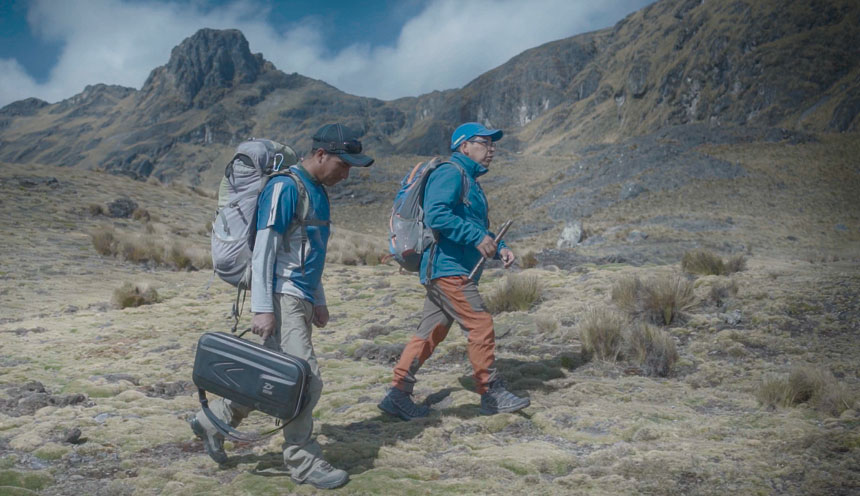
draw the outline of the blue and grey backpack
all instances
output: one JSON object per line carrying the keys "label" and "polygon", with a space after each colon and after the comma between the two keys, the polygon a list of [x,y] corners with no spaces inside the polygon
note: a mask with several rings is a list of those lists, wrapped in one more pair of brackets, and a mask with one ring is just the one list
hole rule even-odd
{"label": "blue and grey backpack", "polygon": [[461,200],[464,204],[468,204],[469,181],[466,173],[459,164],[444,161],[437,156],[430,160],[416,164],[406,176],[401,180],[400,188],[395,196],[389,224],[389,251],[392,256],[404,270],[411,272],[419,272],[422,254],[427,247],[436,242],[436,233],[424,223],[424,212],[423,203],[426,184],[430,174],[443,164],[448,163],[456,166],[461,172],[463,183]]}

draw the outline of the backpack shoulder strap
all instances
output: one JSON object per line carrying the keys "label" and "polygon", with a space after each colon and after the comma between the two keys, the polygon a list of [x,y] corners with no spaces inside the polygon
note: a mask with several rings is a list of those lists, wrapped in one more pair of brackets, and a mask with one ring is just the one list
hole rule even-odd
{"label": "backpack shoulder strap", "polygon": [[460,164],[452,161],[443,161],[437,157],[431,160],[437,160],[439,163],[429,165],[432,167],[431,173],[443,165],[448,164],[453,166],[458,169],[461,175],[461,180],[462,182],[460,202],[466,206],[472,205],[468,199],[468,194],[470,190],[470,185],[468,173],[466,171]]}
{"label": "backpack shoulder strap", "polygon": [[[302,179],[292,170],[287,169],[272,175],[281,175],[290,177],[296,183],[297,193],[297,202],[295,212],[291,224],[285,233],[285,239],[289,239],[290,234],[296,229],[300,229],[301,242],[300,251],[300,263],[303,276],[305,271],[305,263],[306,249],[308,242],[307,225],[320,226],[327,226],[331,224],[330,220],[311,219],[311,212],[312,208],[309,193]],[[329,201],[328,194],[324,186],[321,186],[325,195],[327,203]]]}

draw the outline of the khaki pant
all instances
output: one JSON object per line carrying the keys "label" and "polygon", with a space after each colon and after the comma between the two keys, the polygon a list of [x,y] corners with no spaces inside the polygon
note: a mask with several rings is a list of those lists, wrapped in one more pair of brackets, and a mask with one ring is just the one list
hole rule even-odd
{"label": "khaki pant", "polygon": [[483,301],[474,282],[464,276],[449,276],[435,279],[425,286],[427,291],[424,306],[422,319],[418,327],[416,334],[406,346],[394,370],[394,379],[391,385],[411,394],[417,380],[415,375],[423,364],[431,355],[435,349],[446,337],[454,321],[458,322],[461,327],[468,332],[468,356],[473,368],[477,391],[480,395],[487,391],[490,382],[498,378],[495,362],[495,337],[492,316],[485,310]]}
{"label": "khaki pant", "polygon": [[[283,429],[284,441],[284,462],[293,477],[302,481],[323,458],[320,446],[312,437],[313,423],[312,412],[320,397],[323,385],[312,343],[312,325],[313,305],[308,301],[284,294],[277,294],[274,300],[276,327],[274,334],[267,339],[263,346],[305,359],[309,363],[312,374],[308,390],[309,400],[302,412]],[[209,403],[212,412],[235,429],[254,409],[233,402],[227,399],[217,399]],[[218,431],[201,410],[197,414],[197,420],[212,436]]]}

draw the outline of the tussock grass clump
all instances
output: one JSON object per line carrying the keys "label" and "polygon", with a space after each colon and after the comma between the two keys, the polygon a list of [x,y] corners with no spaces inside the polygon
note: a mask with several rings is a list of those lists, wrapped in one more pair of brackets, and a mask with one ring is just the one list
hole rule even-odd
{"label": "tussock grass clump", "polygon": [[629,321],[624,315],[605,307],[591,307],[585,313],[578,326],[583,352],[588,355],[593,355],[602,360],[615,362],[622,350],[623,340],[623,332]]}
{"label": "tussock grass clump", "polygon": [[643,314],[652,322],[659,325],[669,325],[677,319],[679,315],[688,310],[695,304],[695,297],[692,283],[679,275],[664,275],[651,280],[643,285],[641,302]]}
{"label": "tussock grass clump", "polygon": [[159,295],[155,289],[146,285],[134,284],[126,281],[122,286],[114,290],[113,297],[113,301],[118,307],[122,309],[130,307],[136,307],[156,303],[160,301]]}
{"label": "tussock grass clump", "polygon": [[194,268],[194,263],[188,252],[186,247],[180,243],[175,243],[168,249],[167,259],[180,270],[190,270]]}
{"label": "tussock grass clump", "polygon": [[542,293],[542,289],[537,277],[533,275],[525,274],[510,274],[506,276],[505,281],[487,296],[484,299],[485,306],[490,313],[495,314],[508,311],[525,311],[530,309],[534,304],[540,300]]}
{"label": "tussock grass clump", "polygon": [[681,313],[691,308],[696,303],[692,284],[680,275],[667,274],[642,281],[636,276],[628,276],[617,281],[613,286],[611,292],[611,298],[618,308],[634,317],[643,316],[651,322],[660,325],[668,325],[675,321]]}
{"label": "tussock grass clump", "polygon": [[759,404],[771,409],[779,407],[793,407],[805,403],[816,410],[830,415],[837,416],[853,406],[855,399],[844,385],[840,383],[830,372],[816,367],[800,366],[792,369],[786,378],[772,376],[766,377],[762,382],[756,394]]}
{"label": "tussock grass clump", "polygon": [[197,186],[192,186],[190,189],[197,195],[205,198],[216,199],[218,195],[216,191],[201,188]]}
{"label": "tussock grass clump", "polygon": [[730,257],[725,263],[727,274],[730,274],[738,272],[745,271],[747,267],[747,261],[745,255],[739,254]]}
{"label": "tussock grass clump", "polygon": [[559,324],[558,320],[553,317],[549,316],[538,316],[536,320],[536,327],[539,332],[544,335],[549,335],[556,332],[559,328]]}
{"label": "tussock grass clump", "polygon": [[706,275],[724,275],[726,271],[725,265],[722,259],[709,250],[701,249],[697,249],[686,252],[682,259],[681,266],[683,271],[693,274]]}
{"label": "tussock grass clump", "polygon": [[[183,194],[190,194],[192,193],[204,198],[217,199],[217,191],[213,191],[196,186],[190,185],[177,181],[172,181],[167,185],[172,189]],[[154,184],[161,184],[157,180]]]}
{"label": "tussock grass clump", "polygon": [[105,209],[103,205],[94,203],[88,205],[87,210],[91,216],[105,216]]}
{"label": "tussock grass clump", "polygon": [[328,245],[326,261],[332,263],[337,263],[345,265],[377,265],[387,251],[384,238],[376,237],[339,228],[333,230]]}
{"label": "tussock grass clump", "polygon": [[212,232],[213,226],[213,222],[211,221],[207,221],[205,225],[205,226],[198,230],[197,234],[204,236],[210,236]]}
{"label": "tussock grass clump", "polygon": [[746,257],[743,255],[735,255],[731,257],[726,261],[709,250],[701,249],[695,249],[685,253],[682,259],[681,265],[684,272],[692,274],[705,275],[727,275],[741,271],[746,270]]}
{"label": "tussock grass clump", "polygon": [[733,279],[725,283],[718,283],[711,286],[709,293],[709,298],[715,305],[719,307],[727,300],[737,295],[738,291],[738,285]]}
{"label": "tussock grass clump", "polygon": [[147,209],[138,207],[132,213],[132,219],[134,220],[146,222],[153,220],[153,216]]}
{"label": "tussock grass clump", "polygon": [[645,323],[637,323],[631,327],[625,338],[625,356],[632,362],[636,363],[642,367],[648,375],[655,375],[666,378],[671,372],[679,357],[674,340],[668,333],[652,325]]}
{"label": "tussock grass clump", "polygon": [[642,284],[638,276],[628,276],[621,279],[614,284],[611,290],[611,300],[622,310],[629,314],[634,315],[639,312],[639,303],[642,293]]}
{"label": "tussock grass clump", "polygon": [[538,265],[538,261],[536,256],[533,251],[529,251],[524,254],[519,260],[519,265],[524,269],[534,268]]}
{"label": "tussock grass clump", "polygon": [[120,257],[125,260],[137,263],[149,263],[161,266],[166,266],[179,270],[195,270],[213,267],[207,250],[181,242],[149,235],[122,234],[110,227],[102,227],[94,230],[90,233],[94,248],[100,255]]}
{"label": "tussock grass clump", "polygon": [[97,228],[90,233],[93,245],[95,249],[99,254],[107,256],[114,255],[116,252],[116,245],[117,241],[114,236],[114,232],[112,229],[102,228]]}

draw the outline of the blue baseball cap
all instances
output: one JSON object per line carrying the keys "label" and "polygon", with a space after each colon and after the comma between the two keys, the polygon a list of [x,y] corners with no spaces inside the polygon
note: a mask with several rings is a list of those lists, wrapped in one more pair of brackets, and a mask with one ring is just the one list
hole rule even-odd
{"label": "blue baseball cap", "polygon": [[503,135],[503,131],[496,129],[488,129],[480,123],[474,122],[469,122],[462,124],[456,128],[451,137],[451,141],[450,150],[453,151],[462,143],[476,136],[485,136],[490,137],[492,141],[497,141],[501,139]]}

